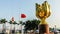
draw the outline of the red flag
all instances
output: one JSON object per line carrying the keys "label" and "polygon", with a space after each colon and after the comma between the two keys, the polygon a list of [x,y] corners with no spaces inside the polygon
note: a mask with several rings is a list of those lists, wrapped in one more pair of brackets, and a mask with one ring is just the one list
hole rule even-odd
{"label": "red flag", "polygon": [[14,23],[14,17],[12,17],[12,23]]}
{"label": "red flag", "polygon": [[26,18],[26,15],[25,14],[21,14],[21,18]]}
{"label": "red flag", "polygon": [[12,17],[12,21],[14,21],[14,17]]}

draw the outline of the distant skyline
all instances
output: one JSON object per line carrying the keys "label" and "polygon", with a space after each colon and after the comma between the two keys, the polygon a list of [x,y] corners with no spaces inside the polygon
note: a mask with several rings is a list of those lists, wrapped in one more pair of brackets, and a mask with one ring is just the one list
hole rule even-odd
{"label": "distant skyline", "polygon": [[[36,9],[35,11],[36,6],[35,8],[35,3],[42,4],[45,0],[0,0],[0,20],[2,18],[6,18],[8,21],[11,20],[12,16],[13,17],[16,19],[14,20],[18,22],[20,20],[26,21],[27,20],[37,19],[35,15]],[[60,3],[59,5],[60,1],[60,0],[47,0],[45,1],[48,1],[49,5],[50,3],[51,9],[51,13],[50,17],[45,20],[48,22],[48,23],[50,27],[54,27],[55,24],[57,27],[60,27]],[[20,16],[22,15],[19,15],[23,13],[26,14],[27,17],[24,19],[23,20]]]}

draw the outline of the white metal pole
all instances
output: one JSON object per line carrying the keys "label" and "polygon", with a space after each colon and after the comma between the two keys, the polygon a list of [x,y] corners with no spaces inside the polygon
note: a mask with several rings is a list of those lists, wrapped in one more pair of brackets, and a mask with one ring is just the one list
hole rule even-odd
{"label": "white metal pole", "polygon": [[[22,29],[22,34],[23,34],[23,28]],[[24,26],[20,26],[22,27]]]}
{"label": "white metal pole", "polygon": [[23,22],[23,19],[25,18],[22,18],[22,24],[21,23],[22,34],[24,34],[23,28],[23,24],[22,26]]}

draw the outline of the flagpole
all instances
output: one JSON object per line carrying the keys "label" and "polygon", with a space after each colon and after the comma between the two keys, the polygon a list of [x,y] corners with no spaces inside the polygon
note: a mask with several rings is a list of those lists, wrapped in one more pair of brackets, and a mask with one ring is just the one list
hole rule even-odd
{"label": "flagpole", "polygon": [[24,18],[21,18],[22,20],[21,28],[22,32],[22,34],[24,34],[23,25],[22,26]]}
{"label": "flagpole", "polygon": [[[23,34],[22,23],[21,25],[21,34]],[[23,23],[23,18],[21,18],[21,19]]]}
{"label": "flagpole", "polygon": [[22,23],[21,24],[21,34],[23,34],[22,24],[23,22],[23,18],[21,18]]}
{"label": "flagpole", "polygon": [[[26,18],[26,15],[25,14],[21,14],[22,23],[24,18]],[[22,34],[24,34],[23,28],[22,28]],[[20,26],[23,27],[23,26]],[[22,24],[23,24],[23,23]]]}

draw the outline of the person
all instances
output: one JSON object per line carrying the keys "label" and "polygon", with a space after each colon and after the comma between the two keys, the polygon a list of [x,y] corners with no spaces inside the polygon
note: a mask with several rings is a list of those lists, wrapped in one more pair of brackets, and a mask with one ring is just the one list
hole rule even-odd
{"label": "person", "polygon": [[53,30],[54,34],[57,34],[56,24],[54,29],[53,27]]}

